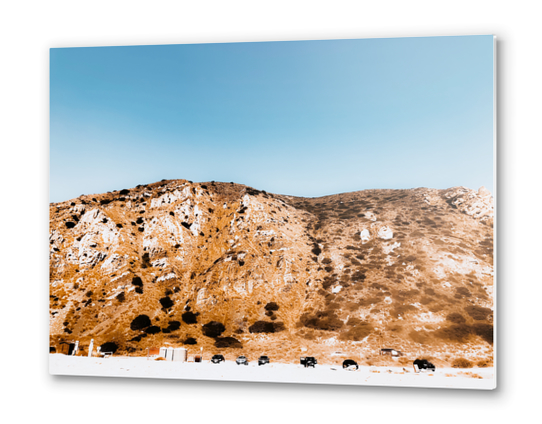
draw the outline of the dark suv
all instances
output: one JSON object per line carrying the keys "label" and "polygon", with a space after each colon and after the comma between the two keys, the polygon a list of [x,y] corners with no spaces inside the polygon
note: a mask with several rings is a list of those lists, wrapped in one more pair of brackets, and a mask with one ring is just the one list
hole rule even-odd
{"label": "dark suv", "polygon": [[317,363],[317,362],[316,358],[312,357],[301,357],[300,360],[300,364],[304,366],[306,368],[311,367],[315,368],[315,366]]}
{"label": "dark suv", "polygon": [[343,369],[352,370],[358,370],[359,366],[358,366],[357,362],[351,359],[346,359],[343,363],[342,365]]}
{"label": "dark suv", "polygon": [[212,357],[211,362],[215,364],[218,364],[225,361],[225,359],[223,355],[221,355],[217,354]]}
{"label": "dark suv", "polygon": [[413,363],[413,365],[415,372],[426,371],[434,372],[436,368],[432,363],[425,359],[416,359]]}
{"label": "dark suv", "polygon": [[258,364],[259,366],[271,363],[268,357],[264,355],[261,355],[258,360]]}
{"label": "dark suv", "polygon": [[249,363],[246,357],[244,356],[239,356],[236,360],[237,365],[248,365]]}

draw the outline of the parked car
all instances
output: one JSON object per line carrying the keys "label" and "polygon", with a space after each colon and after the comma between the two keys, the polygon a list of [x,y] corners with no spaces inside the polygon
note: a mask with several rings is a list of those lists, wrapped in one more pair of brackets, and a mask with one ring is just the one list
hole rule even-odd
{"label": "parked car", "polygon": [[264,355],[261,355],[258,360],[258,364],[259,366],[271,363],[268,357]]}
{"label": "parked car", "polygon": [[348,359],[344,360],[342,365],[343,369],[350,370],[358,370],[359,366],[358,366],[357,362],[351,359]]}
{"label": "parked car", "polygon": [[222,355],[217,354],[212,357],[211,362],[215,364],[218,364],[225,361],[225,359],[223,355]]}
{"label": "parked car", "polygon": [[436,368],[434,364],[425,359],[416,359],[413,363],[413,365],[415,372],[427,371],[434,372]]}
{"label": "parked car", "polygon": [[236,360],[237,365],[248,365],[249,362],[245,356],[239,356]]}
{"label": "parked car", "polygon": [[300,360],[300,364],[304,366],[305,368],[309,367],[313,367],[314,368],[317,363],[317,362],[316,358],[312,357],[301,357]]}

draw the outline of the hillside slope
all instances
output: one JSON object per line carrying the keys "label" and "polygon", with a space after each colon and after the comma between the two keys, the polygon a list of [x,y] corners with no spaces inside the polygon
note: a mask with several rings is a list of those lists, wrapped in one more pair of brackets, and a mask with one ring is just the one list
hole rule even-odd
{"label": "hillside slope", "polygon": [[345,355],[370,363],[384,360],[376,355],[381,347],[400,349],[410,358],[423,355],[448,363],[458,356],[491,363],[493,352],[493,200],[485,188],[475,191],[460,187],[448,189],[368,190],[315,198],[304,198],[273,194],[232,183],[194,183],[184,180],[170,180],[105,194],[84,196],[67,202],[50,204],[50,319],[51,347],[58,350],[62,341],[79,340],[84,350],[92,338],[99,345],[128,354],[144,354],[147,347],[167,345],[187,347],[192,352],[223,353],[232,357],[244,353],[252,360],[265,353],[274,361],[293,362],[308,352],[330,363]]}

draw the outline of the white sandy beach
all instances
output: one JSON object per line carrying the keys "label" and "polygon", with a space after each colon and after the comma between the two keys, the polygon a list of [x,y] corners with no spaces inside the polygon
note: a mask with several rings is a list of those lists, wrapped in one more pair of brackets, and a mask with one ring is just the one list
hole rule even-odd
{"label": "white sandy beach", "polygon": [[220,364],[213,364],[208,361],[202,363],[158,361],[144,357],[117,357],[103,358],[75,356],[68,356],[61,354],[49,354],[49,373],[55,375],[148,378],[202,380],[245,381],[291,383],[350,385],[438,388],[493,390],[496,386],[494,368],[476,368],[464,370],[452,368],[441,368],[432,373],[414,373],[413,368],[393,367],[361,367],[356,371],[343,370],[339,365],[319,364],[314,368],[305,368],[300,365],[272,363],[264,366],[259,366],[255,363],[251,363],[247,366],[240,366],[231,360]]}

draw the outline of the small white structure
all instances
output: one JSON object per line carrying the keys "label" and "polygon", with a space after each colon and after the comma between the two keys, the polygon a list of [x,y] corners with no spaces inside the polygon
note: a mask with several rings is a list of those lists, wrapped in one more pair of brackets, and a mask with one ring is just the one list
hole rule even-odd
{"label": "small white structure", "polygon": [[92,357],[93,347],[94,341],[92,338],[89,346],[89,348],[88,357]]}
{"label": "small white structure", "polygon": [[168,361],[172,361],[185,362],[187,361],[187,350],[184,348],[160,347],[160,351],[159,356],[164,358]]}
{"label": "small white structure", "polygon": [[177,348],[173,349],[173,361],[182,362],[186,362],[187,360],[187,349],[183,348]]}

